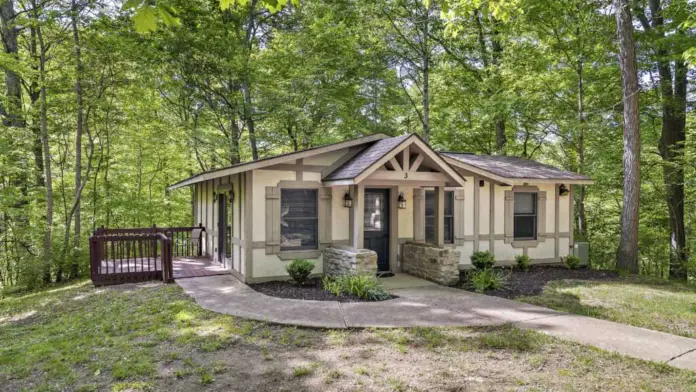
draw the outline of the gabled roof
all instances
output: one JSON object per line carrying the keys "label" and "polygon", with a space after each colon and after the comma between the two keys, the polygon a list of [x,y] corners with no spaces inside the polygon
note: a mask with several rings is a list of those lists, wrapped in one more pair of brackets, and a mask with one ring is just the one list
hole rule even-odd
{"label": "gabled roof", "polygon": [[346,141],[330,144],[242,163],[197,174],[167,187],[171,190],[217,178],[252,170],[260,169],[325,153],[352,147],[358,151],[345,161],[322,179],[327,185],[336,184],[359,183],[410,144],[414,144],[431,159],[432,163],[438,165],[446,177],[463,186],[465,179],[451,166],[485,177],[503,184],[515,185],[526,183],[552,183],[563,182],[571,184],[592,184],[593,182],[589,177],[556,168],[552,166],[523,158],[507,156],[478,155],[469,153],[449,152],[435,152],[416,134],[392,137],[379,133]]}
{"label": "gabled roof", "polygon": [[[343,185],[360,183],[390,160],[410,146],[414,146],[426,156],[436,166],[442,177],[450,186],[464,186],[466,180],[436,152],[416,134],[412,134],[380,140],[373,143],[355,156],[322,179],[325,185]],[[417,173],[411,173],[409,179],[414,179],[418,174],[426,178],[429,174],[433,179],[437,174]],[[405,177],[400,179],[405,180]]]}
{"label": "gabled roof", "polygon": [[402,136],[389,138],[380,140],[367,147],[351,159],[335,170],[323,179],[327,181],[347,179],[353,179],[362,173],[384,156],[400,145],[404,141],[411,135],[404,135]]}
{"label": "gabled roof", "polygon": [[441,152],[440,154],[446,157],[449,163],[466,170],[489,177],[502,183],[515,184],[526,182],[557,182],[561,181],[576,184],[589,184],[594,183],[589,177],[568,171],[562,170],[552,166],[524,158],[509,156],[478,155],[469,153]]}
{"label": "gabled roof", "polygon": [[358,138],[336,143],[319,146],[299,151],[282,154],[261,159],[254,161],[245,162],[218,169],[212,170],[197,174],[169,186],[168,189],[172,190],[208,180],[251,170],[259,169],[270,166],[333,151],[356,146],[360,146],[380,140],[389,138],[390,136],[380,133],[370,135]]}

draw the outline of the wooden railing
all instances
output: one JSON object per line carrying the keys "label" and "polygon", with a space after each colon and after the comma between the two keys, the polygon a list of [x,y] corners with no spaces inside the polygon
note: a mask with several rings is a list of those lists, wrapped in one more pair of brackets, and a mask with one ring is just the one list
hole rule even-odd
{"label": "wooden railing", "polygon": [[92,280],[95,285],[115,284],[153,280],[161,280],[168,283],[173,281],[173,257],[196,257],[202,254],[202,232],[198,239],[193,239],[192,234],[194,229],[205,230],[201,227],[182,227],[160,228],[154,226],[150,228],[107,229],[103,227],[96,230],[90,240],[90,253],[91,275]]}

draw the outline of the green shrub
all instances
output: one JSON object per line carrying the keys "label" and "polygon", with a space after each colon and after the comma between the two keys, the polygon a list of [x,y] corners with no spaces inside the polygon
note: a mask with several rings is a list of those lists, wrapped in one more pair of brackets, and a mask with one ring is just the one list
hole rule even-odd
{"label": "green shrub", "polygon": [[336,296],[340,296],[342,292],[342,286],[340,280],[329,276],[322,277],[322,282],[324,290]]}
{"label": "green shrub", "polygon": [[346,275],[341,278],[343,290],[346,293],[354,295],[360,298],[367,299],[370,291],[378,286],[378,283],[375,277],[368,275]]}
{"label": "green shrub", "polygon": [[470,286],[477,292],[481,293],[490,290],[496,290],[503,289],[506,285],[507,281],[507,277],[501,270],[489,269],[480,269],[471,271],[468,276]]}
{"label": "green shrub", "polygon": [[491,252],[487,251],[478,251],[473,253],[470,257],[472,264],[475,268],[479,270],[490,269],[494,265],[496,261],[494,256]]}
{"label": "green shrub", "polygon": [[391,295],[381,286],[376,277],[369,275],[346,275],[338,277],[330,277],[326,276],[322,278],[323,288],[332,294],[338,296],[342,294],[349,294],[364,299],[372,301],[378,301],[390,299]]}
{"label": "green shrub", "polygon": [[515,257],[516,263],[516,267],[520,270],[525,271],[529,271],[531,268],[531,264],[532,260],[529,256],[525,255],[518,255]]}
{"label": "green shrub", "polygon": [[580,261],[579,257],[572,255],[568,255],[565,259],[565,263],[568,268],[571,269],[577,269],[580,265]]}
{"label": "green shrub", "polygon": [[299,284],[304,284],[307,280],[309,276],[314,268],[314,263],[307,260],[301,259],[296,259],[286,266],[286,270],[293,280]]}

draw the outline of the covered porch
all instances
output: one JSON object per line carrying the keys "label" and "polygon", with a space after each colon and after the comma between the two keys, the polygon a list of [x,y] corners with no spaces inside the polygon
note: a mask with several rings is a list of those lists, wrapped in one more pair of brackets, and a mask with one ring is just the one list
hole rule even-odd
{"label": "covered porch", "polygon": [[[462,190],[465,180],[435,152],[416,135],[379,141],[343,164],[323,179],[322,185],[333,188],[334,197],[341,197],[348,210],[347,218],[340,223],[346,226],[348,237],[347,246],[357,249],[370,249],[378,254],[378,272],[402,272],[402,245],[410,241],[427,242],[435,247],[444,247],[448,231],[453,238],[454,227],[445,227],[446,205],[450,211],[455,208],[454,200],[446,200],[446,191]],[[426,191],[429,199],[426,204]]]}

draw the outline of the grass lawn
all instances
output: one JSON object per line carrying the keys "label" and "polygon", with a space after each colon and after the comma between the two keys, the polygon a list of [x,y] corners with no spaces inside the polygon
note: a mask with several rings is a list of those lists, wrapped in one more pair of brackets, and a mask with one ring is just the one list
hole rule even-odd
{"label": "grass lawn", "polygon": [[383,391],[579,390],[624,391],[629,390],[696,391],[696,373],[623,357],[580,345],[554,339],[538,333],[509,327],[481,329],[432,328],[370,330],[325,330],[284,327],[249,321],[214,313],[200,308],[175,285],[149,284],[96,288],[84,282],[54,287],[34,293],[13,295],[0,300],[0,390],[77,391],[107,390],[120,391],[157,390],[192,392],[197,390],[314,391],[348,390]]}
{"label": "grass lawn", "polygon": [[589,281],[563,280],[549,282],[540,295],[515,298],[521,301],[581,315],[589,316],[688,337],[696,338],[696,287],[680,283],[668,282],[645,277],[630,276],[611,281]]}

